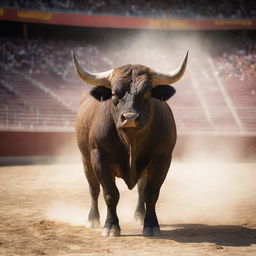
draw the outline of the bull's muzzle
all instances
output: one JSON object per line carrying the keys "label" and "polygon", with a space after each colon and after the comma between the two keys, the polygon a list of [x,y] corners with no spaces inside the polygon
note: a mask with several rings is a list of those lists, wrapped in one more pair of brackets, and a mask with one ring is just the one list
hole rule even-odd
{"label": "bull's muzzle", "polygon": [[124,128],[133,127],[137,127],[137,121],[139,117],[139,114],[135,112],[127,112],[123,114],[122,113],[121,119],[122,127]]}

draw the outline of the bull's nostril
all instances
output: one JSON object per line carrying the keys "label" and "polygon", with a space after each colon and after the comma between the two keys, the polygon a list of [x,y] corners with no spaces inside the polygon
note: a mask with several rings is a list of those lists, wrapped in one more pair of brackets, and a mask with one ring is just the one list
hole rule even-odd
{"label": "bull's nostril", "polygon": [[121,121],[124,122],[126,121],[126,119],[124,115],[121,115]]}
{"label": "bull's nostril", "polygon": [[138,118],[139,114],[134,112],[127,112],[123,114],[122,117],[122,121],[128,120],[126,121],[130,122],[128,121],[134,121]]}

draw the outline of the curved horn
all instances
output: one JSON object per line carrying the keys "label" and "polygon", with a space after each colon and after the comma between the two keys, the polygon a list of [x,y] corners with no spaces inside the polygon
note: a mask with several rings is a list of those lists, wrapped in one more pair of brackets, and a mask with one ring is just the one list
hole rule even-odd
{"label": "curved horn", "polygon": [[76,57],[72,50],[71,52],[72,56],[76,71],[81,79],[88,84],[96,86],[103,85],[110,87],[110,78],[113,70],[105,71],[107,72],[94,73],[90,73],[84,70],[80,65],[76,58]]}
{"label": "curved horn", "polygon": [[176,82],[182,77],[185,71],[187,63],[188,55],[188,50],[183,61],[179,68],[171,72],[165,73],[156,72],[152,74],[152,87],[154,87],[158,85],[169,84],[175,83]]}

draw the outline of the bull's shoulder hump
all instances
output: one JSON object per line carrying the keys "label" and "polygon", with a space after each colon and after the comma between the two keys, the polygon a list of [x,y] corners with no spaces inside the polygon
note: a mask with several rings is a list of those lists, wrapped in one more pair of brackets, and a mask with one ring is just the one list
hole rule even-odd
{"label": "bull's shoulder hump", "polygon": [[78,119],[80,119],[81,120],[83,124],[87,124],[92,129],[96,130],[105,129],[112,126],[113,120],[112,118],[110,105],[108,101],[100,102],[95,99],[91,97],[88,97],[80,106],[80,107],[78,115]]}
{"label": "bull's shoulder hump", "polygon": [[90,97],[85,97],[87,98],[84,98],[79,107],[78,114],[78,119],[80,118],[84,119],[85,118],[93,118],[93,117],[98,110],[99,106],[99,103],[95,100]]}

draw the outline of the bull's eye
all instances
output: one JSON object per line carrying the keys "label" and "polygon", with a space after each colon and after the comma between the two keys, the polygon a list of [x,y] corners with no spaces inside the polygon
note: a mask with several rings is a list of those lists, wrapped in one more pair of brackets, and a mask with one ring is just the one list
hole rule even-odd
{"label": "bull's eye", "polygon": [[148,90],[144,95],[144,96],[146,99],[150,98],[151,94],[150,90],[149,92]]}
{"label": "bull's eye", "polygon": [[116,95],[112,95],[112,101],[115,106],[117,106],[117,105],[119,102],[118,97]]}

